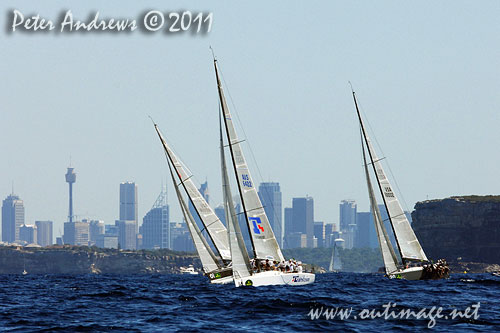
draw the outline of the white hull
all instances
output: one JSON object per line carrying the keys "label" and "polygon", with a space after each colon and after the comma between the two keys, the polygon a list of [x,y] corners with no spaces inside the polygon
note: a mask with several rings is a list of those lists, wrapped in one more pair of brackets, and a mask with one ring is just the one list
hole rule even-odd
{"label": "white hull", "polygon": [[422,276],[423,272],[423,267],[413,267],[405,269],[396,271],[388,274],[389,278],[394,278],[410,280],[420,280]]}
{"label": "white hull", "polygon": [[260,286],[277,285],[304,285],[313,283],[315,280],[315,275],[311,273],[284,273],[280,271],[267,271],[265,272],[257,273],[251,276],[243,278],[236,278],[234,281],[236,287],[243,286],[252,286],[256,287]]}

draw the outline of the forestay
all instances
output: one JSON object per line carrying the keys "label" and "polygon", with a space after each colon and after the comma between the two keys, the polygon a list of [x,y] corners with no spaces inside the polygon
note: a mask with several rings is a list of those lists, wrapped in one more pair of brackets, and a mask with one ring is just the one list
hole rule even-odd
{"label": "forestay", "polygon": [[284,259],[260,200],[259,198],[242,151],[240,143],[235,130],[230,112],[227,106],[218,72],[217,62],[214,58],[214,63],[216,75],[218,90],[226,128],[229,145],[238,185],[242,202],[243,209],[246,216],[253,247],[255,259],[267,259],[283,261]]}

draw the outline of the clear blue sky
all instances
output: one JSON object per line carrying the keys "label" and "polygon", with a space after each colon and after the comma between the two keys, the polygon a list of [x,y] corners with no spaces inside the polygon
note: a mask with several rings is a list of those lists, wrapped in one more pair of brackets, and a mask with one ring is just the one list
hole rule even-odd
{"label": "clear blue sky", "polygon": [[[147,114],[151,115],[200,182],[208,179],[213,207],[221,201],[218,143],[218,102],[209,44],[214,47],[232,98],[265,181],[279,181],[283,190],[284,207],[291,205],[291,197],[310,195],[315,199],[315,220],[337,222],[339,200],[350,198],[358,201],[358,210],[368,210],[367,193],[361,163],[359,132],[348,81],[353,83],[363,109],[395,176],[409,208],[421,200],[465,194],[498,194],[500,186],[498,145],[500,140],[500,1],[333,1],[293,2],[167,1],[2,1],[0,5],[0,149],[0,197],[5,198],[11,191],[11,182],[25,203],[27,223],[47,219],[55,221],[55,235],[66,219],[68,194],[64,176],[71,154],[77,177],[74,193],[76,214],[113,223],[118,217],[118,193],[120,181],[135,181],[139,188],[139,214],[141,219],[154,202],[168,174],[162,150]],[[147,9],[213,11],[213,30],[205,36],[151,34],[83,34],[6,33],[7,13],[15,7],[25,14],[37,14],[56,21],[62,10],[71,9],[77,19],[86,19],[92,10],[100,10],[102,16],[138,18]],[[169,180],[169,194],[175,220],[181,215]],[[253,171],[254,181],[259,182],[258,171]],[[250,161],[249,147],[244,147]]]}

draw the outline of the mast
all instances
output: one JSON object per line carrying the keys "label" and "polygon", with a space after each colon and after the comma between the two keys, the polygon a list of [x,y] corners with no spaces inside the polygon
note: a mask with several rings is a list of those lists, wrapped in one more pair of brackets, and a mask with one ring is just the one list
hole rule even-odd
{"label": "mast", "polygon": [[233,166],[244,213],[252,244],[255,259],[269,259],[283,261],[284,258],[272,229],[269,221],[256,190],[246,161],[234,126],[230,112],[225,99],[221,82],[219,76],[217,62],[214,58],[214,64],[221,107],[223,112],[228,142],[230,148]]}
{"label": "mast", "polygon": [[[399,242],[398,237],[395,231],[392,219],[384,194],[383,190],[381,186],[379,178],[376,176],[377,184],[381,194],[387,213],[389,220],[396,242],[402,261],[403,265],[405,264],[405,260],[402,253]],[[360,124],[361,130],[366,144],[369,148],[369,143],[367,137],[366,131],[362,120],[354,91],[352,89],[352,93],[356,109],[357,114]],[[371,150],[368,149],[369,156],[374,173],[377,175],[377,172]],[[383,223],[383,221],[380,222]]]}
{"label": "mast", "polygon": [[[241,200],[242,208],[246,221],[248,221],[248,216],[243,197],[241,186],[238,178],[238,174],[235,160],[234,156],[233,145],[230,139],[229,129],[228,129],[226,117],[224,112],[223,117],[225,125],[227,138],[228,138],[228,144],[231,154],[231,158],[235,174],[236,180],[237,185]],[[219,76],[216,58],[214,56],[214,64],[217,82],[219,99],[224,111],[225,106],[225,98],[222,91],[222,85]],[[257,255],[254,242],[253,237],[251,237],[252,233],[249,222],[246,223],[248,230],[249,234],[253,251],[253,255],[254,259],[257,258]]]}

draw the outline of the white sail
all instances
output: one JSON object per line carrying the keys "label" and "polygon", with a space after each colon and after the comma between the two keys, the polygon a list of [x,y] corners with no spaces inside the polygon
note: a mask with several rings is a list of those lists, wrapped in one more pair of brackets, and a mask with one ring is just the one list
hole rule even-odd
{"label": "white sail", "polygon": [[195,221],[186,204],[180,192],[177,184],[171,167],[170,162],[168,162],[170,171],[180,206],[189,231],[194,243],[196,249],[202,263],[203,269],[205,273],[211,272],[221,268],[221,266],[217,260],[214,253],[210,248],[207,242],[203,236]]}
{"label": "white sail", "polygon": [[[377,178],[382,196],[383,196],[389,218],[392,225],[399,248],[403,259],[421,260],[426,261],[428,260],[418,240],[415,235],[405,214],[399,202],[385,173],[380,160],[377,156],[372,144],[365,130],[363,130],[366,142],[375,171],[375,175]],[[365,128],[363,121],[357,109],[360,123],[363,129]],[[357,108],[357,103],[355,98],[356,106]],[[355,99],[354,92],[353,95]]]}
{"label": "white sail", "polygon": [[397,265],[398,261],[394,250],[388,236],[387,232],[383,223],[379,209],[376,200],[370,178],[368,169],[368,165],[366,160],[365,149],[363,143],[363,137],[362,140],[362,146],[364,167],[368,190],[369,193],[370,205],[378,240],[382,255],[384,263],[386,274],[388,274],[397,270]]}
{"label": "white sail", "polygon": [[334,262],[335,246],[332,250],[331,259],[329,265],[329,272],[333,272],[334,270]]}
{"label": "white sail", "polygon": [[284,259],[265,212],[252,179],[233,124],[231,114],[227,106],[218,72],[217,61],[214,59],[214,63],[220,100],[227,132],[228,142],[230,149],[242,203],[243,210],[247,218],[247,221],[254,251],[254,257],[257,259],[267,259],[283,261]]}
{"label": "white sail", "polygon": [[333,265],[332,270],[337,272],[342,270],[342,263],[339,252],[335,244],[334,246],[334,250]]}
{"label": "white sail", "polygon": [[233,276],[236,279],[250,276],[252,271],[250,264],[248,253],[245,246],[235,210],[230,188],[226,162],[225,158],[222,131],[222,124],[220,124],[220,146],[221,168],[222,178],[223,196],[226,220],[232,264]]}
{"label": "white sail", "polygon": [[231,258],[227,233],[227,229],[217,216],[213,210],[208,204],[195,185],[190,176],[179,159],[170,148],[161,134],[156,124],[155,123],[155,128],[163,145],[164,149],[176,171],[181,183],[186,191],[212,241],[221,257],[225,261],[229,261]]}

